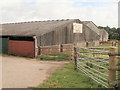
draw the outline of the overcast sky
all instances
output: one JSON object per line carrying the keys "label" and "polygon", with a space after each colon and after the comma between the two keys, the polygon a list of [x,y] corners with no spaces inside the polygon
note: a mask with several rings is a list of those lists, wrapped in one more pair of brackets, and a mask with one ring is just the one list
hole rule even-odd
{"label": "overcast sky", "polygon": [[0,23],[5,23],[20,22],[35,21],[59,19],[79,19],[82,21],[93,21],[96,25],[101,26],[107,26],[114,27],[118,27],[118,4],[117,4],[119,0],[0,0],[0,14],[2,18],[0,18]]}

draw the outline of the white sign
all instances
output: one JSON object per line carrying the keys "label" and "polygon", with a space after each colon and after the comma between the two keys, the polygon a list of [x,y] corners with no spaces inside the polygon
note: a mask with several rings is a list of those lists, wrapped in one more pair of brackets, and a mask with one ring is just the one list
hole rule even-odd
{"label": "white sign", "polygon": [[83,25],[78,23],[73,23],[73,33],[82,33],[83,32],[82,29],[83,29]]}

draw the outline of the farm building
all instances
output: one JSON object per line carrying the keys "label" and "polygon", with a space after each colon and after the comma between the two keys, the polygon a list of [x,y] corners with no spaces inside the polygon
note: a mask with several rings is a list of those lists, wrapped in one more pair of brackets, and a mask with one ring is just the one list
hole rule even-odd
{"label": "farm building", "polygon": [[[71,44],[72,45],[74,44],[82,46],[86,46],[86,42],[90,45],[99,45],[100,36],[99,33],[95,33],[99,31],[94,30],[78,19],[66,19],[68,20],[64,20],[40,21],[26,22],[16,23],[6,24],[2,24],[2,33],[0,39],[4,41],[3,45],[3,51],[5,51],[11,54],[22,56],[33,57],[37,56],[41,52],[39,48],[43,47],[44,46],[62,45],[61,44],[67,45]],[[81,33],[74,33],[74,28],[76,28],[79,30],[82,26]],[[82,25],[81,27],[79,26]]]}
{"label": "farm building", "polygon": [[102,29],[100,29],[100,41],[108,41],[108,32],[106,30]]}
{"label": "farm building", "polygon": [[108,41],[108,32],[106,30],[102,29],[98,29],[98,27],[91,21],[84,21],[82,22],[86,25],[92,30],[97,33],[100,37],[99,41],[104,42],[104,41]]}

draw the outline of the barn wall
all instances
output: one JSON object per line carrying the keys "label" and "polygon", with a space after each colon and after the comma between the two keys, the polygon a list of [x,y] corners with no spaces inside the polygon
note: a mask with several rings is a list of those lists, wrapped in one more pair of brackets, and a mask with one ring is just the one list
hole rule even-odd
{"label": "barn wall", "polygon": [[75,45],[71,44],[63,44],[61,45],[57,45],[45,46],[41,46],[39,49],[40,53],[39,51],[39,56],[40,54],[44,54],[57,53],[61,52],[72,51],[73,50],[73,46]]}
{"label": "barn wall", "polygon": [[8,47],[8,54],[16,55],[19,56],[34,57],[35,57],[35,39],[32,37],[23,37],[15,36],[11,36],[10,38],[9,36]]}
{"label": "barn wall", "polygon": [[[74,46],[74,44],[60,44],[62,45],[57,45],[45,46],[41,46],[39,49],[39,54],[38,55],[44,54],[57,53],[61,52],[72,51]],[[76,43],[75,46],[84,47],[86,47],[87,43],[88,43],[88,46],[98,46],[99,45],[99,41],[95,41],[91,42],[85,42]]]}
{"label": "barn wall", "polygon": [[41,46],[39,49],[39,55],[44,54],[57,53],[61,52],[60,51],[60,45],[52,45],[50,46]]}
{"label": "barn wall", "polygon": [[69,25],[66,27],[62,28],[58,28],[55,30],[47,33],[43,35],[37,37],[37,38],[39,41],[38,40],[38,45],[39,47],[42,46],[59,45],[62,44],[67,44],[75,42],[74,41],[74,34],[72,32],[72,27],[73,26]]}
{"label": "barn wall", "polygon": [[9,46],[8,53],[11,54],[21,56],[34,57],[35,57],[35,51],[34,53],[35,46],[34,45],[34,41],[19,41],[13,40],[9,40]]}
{"label": "barn wall", "polygon": [[37,36],[38,41],[37,44],[38,42],[38,47],[43,46],[57,45],[64,44],[70,44],[81,43],[81,45],[83,41],[83,45],[85,45],[84,43],[88,41],[90,42],[97,41],[98,41],[100,37],[97,35],[97,33],[92,30],[85,25],[83,23],[83,33],[73,33],[73,23],[71,23],[69,24],[65,27],[60,27],[55,29],[57,30],[52,31],[40,36]]}
{"label": "barn wall", "polygon": [[[71,24],[66,25],[68,26],[56,28],[56,30],[49,32],[43,35],[37,37],[38,41],[38,45],[39,47],[42,46],[59,45],[62,44],[73,44],[74,42],[78,42],[76,41],[75,40],[75,34],[73,32],[73,23],[69,23]],[[76,22],[78,22],[77,20]]]}
{"label": "barn wall", "polygon": [[108,32],[103,29],[100,29],[100,41],[108,41]]}
{"label": "barn wall", "polygon": [[98,41],[94,41],[94,46],[99,46],[100,44],[100,42]]}
{"label": "barn wall", "polygon": [[86,46],[86,42],[80,42],[75,44],[77,45],[75,46],[84,47]]}
{"label": "barn wall", "polygon": [[0,53],[7,54],[8,52],[8,42],[9,38],[7,37],[0,37]]}
{"label": "barn wall", "polygon": [[82,42],[76,43],[76,46],[82,47],[93,46],[99,46],[100,45],[99,41],[91,41],[89,42]]}
{"label": "barn wall", "polygon": [[85,41],[89,41],[90,42],[94,41],[98,41],[100,37],[97,33],[92,30],[85,25],[83,25],[83,27],[84,33],[83,31],[84,36],[83,36],[85,39]]}
{"label": "barn wall", "polygon": [[83,33],[75,33],[74,36],[74,42],[78,44],[80,46],[86,46],[86,42],[92,42],[93,44],[94,41],[98,41],[100,37],[97,33],[93,31],[85,25],[83,23]]}
{"label": "barn wall", "polygon": [[73,46],[75,45],[72,44],[62,44],[63,50],[63,52],[70,51],[74,50],[73,49]]}

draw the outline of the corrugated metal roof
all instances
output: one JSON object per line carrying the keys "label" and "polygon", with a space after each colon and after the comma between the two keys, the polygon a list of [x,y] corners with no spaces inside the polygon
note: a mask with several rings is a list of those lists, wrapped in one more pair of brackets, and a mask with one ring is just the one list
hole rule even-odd
{"label": "corrugated metal roof", "polygon": [[5,36],[39,36],[51,31],[56,30],[57,30],[57,28],[65,27],[66,26],[71,23],[73,23],[77,21],[81,22],[80,21],[79,19],[68,19],[66,20],[56,20],[48,21],[50,20],[46,21],[38,21],[26,22],[16,23],[6,24],[2,24],[2,34],[0,34],[0,35]]}

